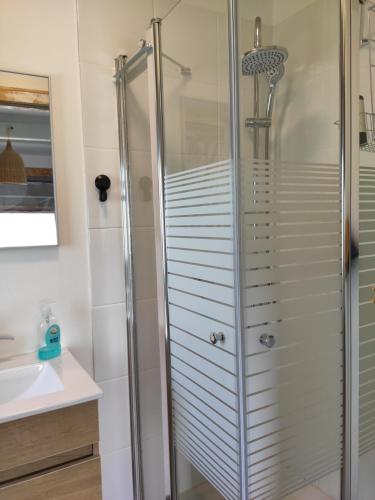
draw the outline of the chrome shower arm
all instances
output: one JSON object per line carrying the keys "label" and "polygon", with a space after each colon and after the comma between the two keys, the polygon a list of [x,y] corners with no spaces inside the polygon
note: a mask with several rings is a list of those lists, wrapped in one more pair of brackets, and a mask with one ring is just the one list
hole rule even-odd
{"label": "chrome shower arm", "polygon": [[256,17],[255,22],[254,41],[254,47],[256,48],[260,48],[261,46],[261,34],[262,22],[260,17]]}

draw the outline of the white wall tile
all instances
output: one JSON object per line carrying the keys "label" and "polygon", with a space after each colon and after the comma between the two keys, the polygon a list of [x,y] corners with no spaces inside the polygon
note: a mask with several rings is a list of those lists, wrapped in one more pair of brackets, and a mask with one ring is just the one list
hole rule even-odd
{"label": "white wall tile", "polygon": [[[320,491],[327,495],[328,498],[332,500],[339,500],[341,495],[340,494],[341,486],[340,488],[341,480],[341,469],[331,473],[317,480],[314,484]],[[361,500],[362,500],[362,496],[360,495]]]}
{"label": "white wall tile", "polygon": [[111,453],[125,447],[130,446],[130,429],[129,410],[128,406],[129,396],[128,377],[123,377],[99,383],[104,393],[103,397],[99,401],[99,420],[100,442],[100,450],[101,454]]}
{"label": "white wall tile", "polygon": [[138,359],[139,369],[142,371],[160,367],[158,328],[157,301],[155,297],[155,299],[140,300],[136,301],[136,318],[137,328],[138,350]]}
{"label": "white wall tile", "polygon": [[[165,98],[165,133],[168,146],[166,153],[166,166],[167,172],[175,171],[173,163],[177,155],[206,156],[213,156],[218,157],[218,91],[217,82],[208,84],[197,81],[193,78],[189,79],[182,83],[180,75],[174,71],[166,71],[166,76],[164,80]],[[188,120],[195,115],[199,120]],[[193,140],[193,147],[190,146]]]}
{"label": "white wall tile", "polygon": [[143,226],[152,227],[154,222],[153,217],[153,203],[151,157],[150,152],[135,151],[131,151],[129,156],[131,177],[132,195],[132,210],[134,226]]}
{"label": "white wall tile", "polygon": [[115,305],[96,307],[92,309],[93,340],[94,358],[94,368],[95,380],[98,382],[127,375],[128,371],[127,350],[126,315],[125,304],[115,304]]}
{"label": "white wall tile", "polygon": [[141,425],[143,440],[154,436],[161,435],[162,429],[162,419],[161,396],[161,388],[160,373],[158,369],[141,371],[139,375],[140,397],[140,403]]}
{"label": "white wall tile", "polygon": [[[85,147],[86,176],[89,219],[89,228],[101,228],[105,227],[110,228],[117,227],[121,227],[122,224],[120,198],[120,173],[119,154],[117,149],[102,149]],[[99,202],[99,192],[95,186],[95,178],[101,174],[107,175],[111,181],[111,188],[107,191],[108,197],[106,202]]]}
{"label": "white wall tile", "polygon": [[133,500],[131,463],[131,451],[129,447],[109,454],[103,455],[101,458],[102,483],[103,495],[103,500]]}
{"label": "white wall tile", "polygon": [[182,0],[153,0],[154,17],[158,17],[162,18],[173,8]]}
{"label": "white wall tile", "polygon": [[150,124],[149,119],[148,94],[148,72],[143,70],[143,72],[127,84],[127,105],[128,127],[128,134],[129,150],[150,151],[150,132],[149,128]]}
{"label": "white wall tile", "polygon": [[144,500],[164,500],[165,498],[164,480],[163,459],[163,447],[162,438],[160,436],[145,440],[142,443],[143,466],[144,488]]}
{"label": "white wall tile", "polygon": [[318,489],[312,486],[307,486],[286,497],[283,498],[283,500],[334,500],[330,497],[329,497],[322,492]]}
{"label": "white wall tile", "polygon": [[79,12],[79,28],[80,56],[81,60],[103,64],[111,64],[114,57],[121,53],[130,55],[137,50],[137,42],[140,38],[144,38],[146,29],[153,15],[152,0],[78,0]]}
{"label": "white wall tile", "polygon": [[[187,81],[194,85],[197,81],[216,85],[218,73],[217,58],[217,13],[213,10],[205,9],[204,2],[200,1],[198,5],[192,5],[191,3],[181,2],[169,15],[163,29],[163,51],[169,56],[175,59],[180,63],[191,68],[192,72],[192,78],[185,79],[181,77],[175,65],[168,61],[164,61],[164,69],[167,74],[174,74],[180,81],[185,86]],[[225,1],[221,3],[225,6]]]}
{"label": "white wall tile", "polygon": [[84,134],[84,142],[85,146],[100,148],[118,148],[118,138],[117,115],[115,86],[113,76],[113,69],[111,65],[101,65],[81,62],[81,83],[82,95]]}
{"label": "white wall tile", "polygon": [[358,480],[359,486],[359,500],[373,500],[374,496],[374,481],[375,459],[375,450],[372,450],[359,457],[359,476]]}
{"label": "white wall tile", "polygon": [[95,306],[125,302],[125,284],[123,254],[123,242],[122,229],[90,229],[90,253],[91,257],[90,261],[91,271],[92,295],[92,305]]}
{"label": "white wall tile", "polygon": [[139,227],[134,229],[133,233],[134,243],[135,290],[136,299],[141,299],[156,298],[156,275],[155,252],[155,247],[154,232],[153,228],[141,228]]}

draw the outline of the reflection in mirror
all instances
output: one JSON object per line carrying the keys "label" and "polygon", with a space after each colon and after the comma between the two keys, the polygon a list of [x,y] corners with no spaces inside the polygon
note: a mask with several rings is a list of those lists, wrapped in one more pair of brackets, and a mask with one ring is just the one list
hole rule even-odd
{"label": "reflection in mirror", "polygon": [[45,246],[57,245],[57,233],[55,211],[55,203],[50,111],[49,78],[45,77],[2,71],[0,71],[0,248],[12,247]]}

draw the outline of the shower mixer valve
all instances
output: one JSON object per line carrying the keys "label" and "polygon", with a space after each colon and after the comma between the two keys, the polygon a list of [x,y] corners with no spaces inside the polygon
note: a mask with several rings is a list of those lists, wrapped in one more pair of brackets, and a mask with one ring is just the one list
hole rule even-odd
{"label": "shower mixer valve", "polygon": [[225,338],[224,333],[220,332],[212,332],[209,337],[210,341],[214,346],[218,341],[223,342]]}
{"label": "shower mixer valve", "polygon": [[259,338],[259,343],[268,348],[273,348],[276,342],[275,337],[272,335],[266,334],[262,334]]}

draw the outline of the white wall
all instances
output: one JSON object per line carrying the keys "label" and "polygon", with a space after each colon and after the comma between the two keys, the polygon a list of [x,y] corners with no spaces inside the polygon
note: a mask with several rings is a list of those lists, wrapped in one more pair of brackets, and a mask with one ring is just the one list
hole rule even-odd
{"label": "white wall", "polygon": [[89,302],[88,242],[86,223],[85,182],[83,174],[83,159],[82,130],[80,112],[80,93],[77,38],[76,33],[76,6],[74,0],[59,1],[55,0],[15,0],[11,2],[0,0],[0,44],[2,48],[0,55],[0,68],[51,76],[53,133],[57,195],[57,204],[60,244],[59,248],[10,249],[0,251],[0,333],[10,333],[16,336],[16,343],[0,342],[0,357],[8,352],[17,353],[34,350],[37,342],[36,327],[38,316],[38,302],[45,297],[56,302],[56,309],[61,322],[63,340],[88,370],[92,371],[92,355]]}

